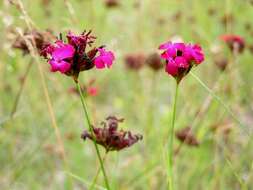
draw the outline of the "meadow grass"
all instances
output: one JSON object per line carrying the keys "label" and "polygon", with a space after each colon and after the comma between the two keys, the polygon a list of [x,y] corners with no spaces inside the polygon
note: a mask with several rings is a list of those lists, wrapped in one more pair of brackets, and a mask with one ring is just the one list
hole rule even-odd
{"label": "meadow grass", "polygon": [[[181,37],[187,42],[197,42],[202,45],[206,56],[205,62],[199,67],[193,70],[194,75],[190,75],[184,78],[180,85],[178,97],[175,130],[191,126],[200,144],[198,147],[181,146],[178,140],[174,139],[174,149],[180,146],[180,152],[173,157],[174,189],[192,190],[201,189],[220,190],[237,189],[253,189],[253,160],[252,117],[253,113],[252,100],[253,93],[251,85],[253,77],[250,73],[252,69],[252,53],[247,49],[235,59],[229,51],[224,52],[231,62],[228,70],[222,73],[215,65],[211,50],[217,43],[226,48],[219,40],[220,34],[233,33],[243,36],[248,45],[253,43],[252,33],[244,28],[247,23],[252,24],[253,8],[249,1],[235,0],[218,1],[194,0],[163,0],[121,1],[121,6],[110,9],[106,8],[102,0],[71,0],[65,1],[53,0],[46,9],[39,0],[21,0],[33,25],[42,30],[50,29],[56,34],[70,30],[77,32],[92,29],[97,38],[97,44],[106,44],[116,53],[116,62],[111,69],[101,72],[94,70],[85,72],[80,75],[80,85],[95,77],[99,92],[97,97],[87,97],[86,102],[89,109],[92,123],[97,124],[110,114],[125,118],[121,127],[143,134],[144,139],[132,147],[121,152],[111,152],[106,158],[104,163],[110,183],[111,189],[119,190],[144,189],[167,189],[167,158],[166,151],[173,108],[174,79],[166,74],[163,70],[156,73],[146,67],[137,72],[125,69],[124,54],[138,51],[149,52],[156,51],[159,44],[176,35]],[[0,189],[89,189],[100,167],[92,142],[83,142],[80,137],[81,132],[88,127],[83,124],[85,118],[81,109],[80,99],[77,95],[68,93],[68,89],[75,86],[73,81],[59,74],[50,73],[48,64],[42,59],[35,55],[35,59],[29,55],[23,56],[21,52],[11,49],[11,31],[19,28],[26,29],[27,25],[21,11],[4,0],[0,4],[1,21],[0,26],[0,80]],[[25,72],[30,60],[38,59],[31,68],[13,118],[9,118],[20,86],[20,78]],[[214,133],[211,126],[223,123],[227,120],[232,127],[228,138],[219,132]],[[93,189],[105,189],[102,172],[100,173]],[[232,14],[235,21],[224,26],[220,19],[226,14]],[[207,15],[212,7],[216,11],[213,16]],[[60,137],[55,135],[55,130],[59,130]],[[204,113],[196,114],[202,107]],[[61,153],[64,146],[65,156]],[[139,7],[134,5],[139,1]],[[195,75],[202,81],[196,80]],[[57,125],[57,129],[50,127]]]}

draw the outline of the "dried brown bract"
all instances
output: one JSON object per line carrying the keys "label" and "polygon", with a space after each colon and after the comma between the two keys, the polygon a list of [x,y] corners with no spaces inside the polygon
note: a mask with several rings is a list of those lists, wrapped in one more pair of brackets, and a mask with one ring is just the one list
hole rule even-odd
{"label": "dried brown bract", "polygon": [[132,134],[130,131],[118,130],[118,124],[124,121],[124,119],[119,119],[114,116],[108,116],[105,121],[101,123],[102,127],[97,127],[97,128],[92,126],[93,130],[93,132],[92,133],[85,130],[80,137],[84,140],[89,139],[94,141],[105,148],[107,152],[110,151],[118,151],[131,146],[143,138],[142,135],[138,134]]}
{"label": "dried brown bract", "polygon": [[26,42],[24,38],[32,43],[37,49],[39,53],[40,51],[43,47],[45,45],[51,41],[56,39],[55,36],[53,36],[51,32],[47,31],[40,31],[33,29],[32,31],[28,31],[24,32],[23,36],[18,35],[12,45],[13,48],[20,49],[23,53],[25,55],[29,53],[29,49]]}
{"label": "dried brown bract", "polygon": [[199,144],[198,140],[196,138],[193,133],[191,129],[191,127],[188,127],[184,128],[180,130],[177,131],[176,134],[177,139],[181,142],[186,144],[190,146],[198,146]]}

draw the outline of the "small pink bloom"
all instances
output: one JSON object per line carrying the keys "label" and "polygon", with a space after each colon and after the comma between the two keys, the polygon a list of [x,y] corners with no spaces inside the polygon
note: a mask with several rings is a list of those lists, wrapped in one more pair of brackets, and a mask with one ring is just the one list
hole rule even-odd
{"label": "small pink bloom", "polygon": [[88,95],[93,96],[97,96],[98,92],[98,89],[95,87],[88,87],[87,90]]}
{"label": "small pink bloom", "polygon": [[101,54],[96,57],[95,58],[94,63],[97,69],[101,69],[106,68],[104,67],[110,68],[113,63],[114,59],[115,59],[114,55],[112,51],[107,51],[103,48],[98,48],[98,52]]}
{"label": "small pink bloom", "polygon": [[165,43],[160,45],[159,48],[160,50],[164,50],[161,55],[161,58],[166,60],[166,66],[165,71],[169,74],[173,76],[177,81],[179,83],[184,76],[188,73],[193,66],[197,65],[202,63],[204,59],[204,55],[200,46],[199,45],[195,45],[182,43],[175,43],[167,42]]}

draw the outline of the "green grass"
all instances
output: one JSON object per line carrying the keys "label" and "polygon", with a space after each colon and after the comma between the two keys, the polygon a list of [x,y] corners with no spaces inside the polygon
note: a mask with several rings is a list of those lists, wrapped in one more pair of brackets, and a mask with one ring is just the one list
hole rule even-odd
{"label": "green grass", "polygon": [[[208,190],[253,189],[253,160],[252,117],[253,113],[252,100],[253,96],[252,85],[252,55],[247,48],[235,61],[228,50],[224,53],[233,62],[229,72],[221,73],[215,65],[211,49],[216,44],[226,47],[219,40],[219,35],[226,33],[234,33],[243,36],[248,45],[253,43],[252,32],[245,30],[245,24],[249,22],[253,26],[253,8],[248,1],[234,0],[219,1],[215,0],[169,0],[142,0],[139,8],[134,8],[134,0],[121,0],[121,6],[110,10],[106,9],[102,0],[68,0],[74,11],[72,18],[62,0],[53,0],[49,7],[50,16],[46,15],[44,8],[39,0],[22,0],[25,9],[38,29],[52,29],[56,34],[70,30],[77,32],[92,29],[97,38],[97,44],[105,44],[116,52],[116,62],[111,69],[102,71],[92,70],[82,73],[80,77],[80,83],[84,83],[92,78],[96,78],[96,84],[99,88],[99,96],[86,98],[92,122],[97,124],[110,114],[125,118],[122,128],[143,134],[144,139],[132,147],[121,152],[111,152],[106,159],[105,165],[111,188],[117,190],[167,189],[166,164],[166,142],[171,121],[174,90],[174,79],[162,71],[154,74],[147,66],[138,72],[125,69],[123,57],[126,53],[138,51],[149,52],[156,51],[158,45],[175,35],[182,37],[187,42],[197,42],[202,45],[206,55],[206,61],[192,71],[199,79],[212,90],[219,99],[213,98],[204,114],[200,117],[196,117],[196,113],[211,94],[190,74],[180,83],[175,130],[191,125],[201,145],[195,148],[184,145],[174,160],[174,171],[175,189],[181,190]],[[100,168],[92,142],[83,142],[80,137],[81,132],[88,127],[83,125],[84,117],[79,97],[68,93],[68,87],[74,87],[73,80],[58,73],[50,73],[48,65],[43,59],[39,59],[45,75],[45,80],[65,149],[69,171],[67,171],[59,154],[59,149],[52,125],[37,65],[34,64],[28,77],[14,118],[10,120],[9,116],[20,85],[19,81],[31,59],[31,55],[23,56],[19,51],[11,49],[11,30],[17,27],[25,29],[26,25],[19,11],[5,0],[0,2],[0,30],[0,179],[0,190],[35,189],[87,189]],[[213,134],[211,126],[227,119],[234,126],[227,139],[221,134]],[[224,27],[219,20],[226,12],[234,15],[234,24]],[[104,186],[102,173],[100,173],[95,190]],[[210,7],[216,9],[216,14],[212,17],[207,14]],[[181,19],[176,20],[172,17],[177,11],[181,11]],[[13,22],[8,26],[4,23],[10,18]],[[174,149],[179,146],[179,142],[175,139]],[[213,89],[218,79],[219,83],[218,89]],[[231,109],[235,119],[226,109]],[[72,188],[68,181],[72,180]],[[230,78],[232,72],[235,78]],[[238,119],[243,126],[238,125]],[[193,18],[195,22],[189,22]],[[103,148],[99,152],[104,153]]]}

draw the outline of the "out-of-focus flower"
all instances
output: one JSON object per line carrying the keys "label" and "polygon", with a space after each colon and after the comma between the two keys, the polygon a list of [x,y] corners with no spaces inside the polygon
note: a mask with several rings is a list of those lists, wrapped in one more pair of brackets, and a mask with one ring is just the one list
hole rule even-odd
{"label": "out-of-focus flower", "polygon": [[124,58],[126,67],[130,70],[136,70],[136,71],[141,69],[143,67],[145,60],[145,55],[142,53],[133,53],[129,54],[126,54]]}
{"label": "out-of-focus flower", "polygon": [[191,127],[187,127],[185,128],[184,128],[180,130],[177,131],[176,134],[177,139],[181,142],[186,144],[190,146],[198,146],[199,144],[198,140],[196,138],[192,132]]}
{"label": "out-of-focus flower", "polygon": [[157,53],[153,53],[149,55],[148,55],[145,62],[146,62],[146,63],[149,67],[155,71],[159,71],[162,67],[163,69],[163,63],[161,58],[159,54]]}
{"label": "out-of-focus flower", "polygon": [[226,35],[222,35],[221,34],[220,39],[226,43],[232,52],[241,53],[242,53],[245,47],[245,42],[243,38],[241,36],[232,34],[224,34]]}
{"label": "out-of-focus flower", "polygon": [[51,41],[56,39],[52,34],[51,32],[47,31],[40,31],[33,29],[35,30],[29,31],[24,32],[23,36],[18,35],[12,45],[12,47],[18,49],[22,50],[22,51],[24,55],[29,53],[29,49],[25,40],[25,39],[29,41],[30,43],[34,44],[37,49],[37,51],[41,51],[41,50],[45,45]]}
{"label": "out-of-focus flower", "polygon": [[92,127],[93,129],[92,133],[85,130],[80,137],[84,140],[89,139],[94,141],[105,148],[107,152],[110,151],[114,151],[114,150],[118,151],[131,146],[137,142],[142,139],[142,135],[138,134],[133,134],[129,131],[118,130],[118,124],[124,120],[125,119],[119,119],[114,116],[110,116],[106,118],[106,121],[101,123],[102,127]]}
{"label": "out-of-focus flower", "polygon": [[116,7],[120,5],[119,0],[105,0],[105,6],[109,8],[111,8]]}
{"label": "out-of-focus flower", "polygon": [[177,81],[179,83],[184,76],[190,71],[193,66],[196,66],[200,64],[204,61],[204,54],[201,47],[200,46],[195,44],[196,45],[181,43],[177,43],[167,42],[161,45],[160,44],[159,49],[164,51],[161,55],[162,58],[166,60],[166,69],[165,67],[166,72],[174,77]]}
{"label": "out-of-focus flower", "polygon": [[[83,92],[85,96],[97,96],[99,92],[99,88],[96,86],[94,86],[95,80],[96,79],[91,79],[87,84],[83,85],[81,85],[81,91]],[[68,89],[68,92],[72,94],[80,95],[78,90],[74,87],[72,87]]]}
{"label": "out-of-focus flower", "polygon": [[[91,47],[97,37],[91,35],[91,31],[87,32],[84,31],[81,35],[76,35],[71,32],[68,33],[66,37],[68,42],[64,42],[62,39],[58,39],[55,43],[45,45],[40,54],[45,57],[48,61],[51,66],[51,71],[54,72],[59,71],[69,76],[72,76],[75,81],[77,81],[80,72],[91,69],[95,66],[100,69],[105,67],[110,68],[115,58],[113,52],[109,51],[106,51],[104,46],[100,46],[99,48],[94,47],[94,48]],[[87,51],[88,46],[91,48]],[[99,55],[96,53],[99,52]]]}
{"label": "out-of-focus flower", "polygon": [[218,56],[214,58],[214,62],[217,67],[222,71],[224,71],[227,67],[229,62],[228,59],[222,56]]}

